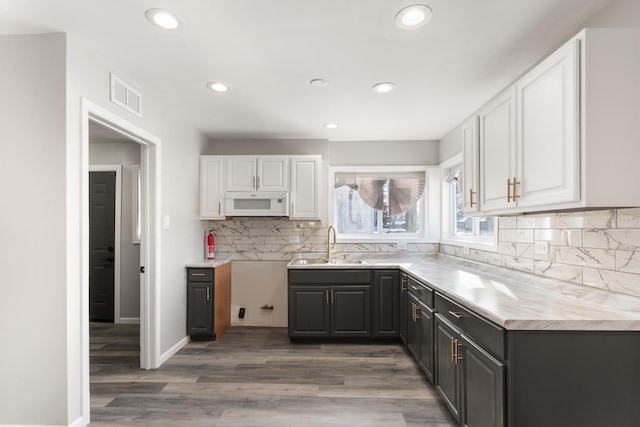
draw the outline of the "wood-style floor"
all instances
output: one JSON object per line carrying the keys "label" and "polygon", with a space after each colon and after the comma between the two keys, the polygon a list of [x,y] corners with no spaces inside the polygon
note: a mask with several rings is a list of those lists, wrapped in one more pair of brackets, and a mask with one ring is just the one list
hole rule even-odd
{"label": "wood-style floor", "polygon": [[91,426],[153,425],[174,426],[365,426],[369,427],[420,426],[443,427],[456,425],[437,395],[400,344],[289,343],[286,328],[232,327],[215,342],[191,342],[157,370],[145,371],[139,369],[139,342],[137,325],[96,324],[91,324]]}

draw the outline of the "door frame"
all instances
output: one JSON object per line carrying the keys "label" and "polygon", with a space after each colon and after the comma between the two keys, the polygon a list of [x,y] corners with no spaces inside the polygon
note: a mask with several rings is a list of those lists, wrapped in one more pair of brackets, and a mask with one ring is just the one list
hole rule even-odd
{"label": "door frame", "polygon": [[114,242],[114,310],[113,314],[114,318],[114,323],[120,323],[120,287],[121,283],[120,279],[121,259],[121,221],[122,215],[121,208],[122,186],[122,165],[89,165],[89,172],[116,172],[115,193],[115,203],[114,207],[115,211]]}
{"label": "door frame", "polygon": [[155,369],[161,365],[160,338],[160,286],[161,280],[160,263],[161,249],[160,244],[161,166],[161,139],[104,108],[82,97],[80,123],[81,139],[81,158],[80,162],[81,182],[81,300],[82,307],[81,322],[82,371],[81,376],[83,401],[82,406],[83,419],[88,423],[90,419],[90,378],[89,355],[89,288],[88,284],[89,266],[89,208],[88,204],[89,186],[89,125],[91,121],[97,123],[121,134],[141,145],[141,164],[144,193],[142,200],[142,223],[143,237],[140,243],[140,261],[145,267],[145,273],[141,274],[140,299],[140,364],[142,369]]}

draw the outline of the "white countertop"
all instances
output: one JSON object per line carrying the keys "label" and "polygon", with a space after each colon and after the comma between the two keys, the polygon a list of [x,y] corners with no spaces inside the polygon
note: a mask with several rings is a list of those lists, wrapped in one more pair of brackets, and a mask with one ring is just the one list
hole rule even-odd
{"label": "white countertop", "polygon": [[231,262],[231,256],[222,256],[212,260],[206,260],[206,259],[189,262],[185,264],[186,267],[195,268],[215,268],[227,263]]}
{"label": "white countertop", "polygon": [[508,330],[605,330],[640,331],[640,298],[572,283],[542,277],[448,256],[407,257],[372,255],[361,255],[365,264],[348,265],[312,265],[300,266],[288,265],[290,269],[338,268],[363,269],[397,268],[410,274],[442,294]]}

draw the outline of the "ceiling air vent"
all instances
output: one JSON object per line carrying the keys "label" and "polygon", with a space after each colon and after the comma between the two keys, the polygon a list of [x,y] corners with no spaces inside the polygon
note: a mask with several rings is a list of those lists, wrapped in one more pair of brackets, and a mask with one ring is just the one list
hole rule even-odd
{"label": "ceiling air vent", "polygon": [[136,115],[141,117],[141,95],[121,80],[112,74],[110,74],[110,100],[114,103]]}

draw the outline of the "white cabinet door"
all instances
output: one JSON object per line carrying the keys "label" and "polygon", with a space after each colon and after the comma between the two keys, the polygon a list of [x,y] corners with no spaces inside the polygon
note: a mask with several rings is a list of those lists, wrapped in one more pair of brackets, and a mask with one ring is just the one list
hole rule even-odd
{"label": "white cabinet door", "polygon": [[580,198],[579,163],[580,158],[578,125],[579,113],[579,40],[572,40],[543,61],[516,84],[518,105],[517,142],[518,167],[516,191],[518,207],[541,206],[576,201]]}
{"label": "white cabinet door", "polygon": [[320,214],[320,202],[321,156],[291,156],[291,164],[290,219],[321,219]]}
{"label": "white cabinet door", "polygon": [[466,214],[474,213],[479,211],[479,197],[478,193],[479,187],[479,155],[478,132],[478,117],[475,116],[463,124],[462,129],[463,165],[462,178],[463,212]]}
{"label": "white cabinet door", "polygon": [[225,156],[226,161],[225,165],[226,171],[226,191],[288,191],[288,156]]}
{"label": "white cabinet door", "polygon": [[257,158],[254,156],[226,156],[225,159],[226,181],[226,191],[255,191],[256,185],[256,172]]}
{"label": "white cabinet door", "polygon": [[259,156],[257,159],[257,167],[256,190],[259,191],[288,191],[288,166],[289,156]]}
{"label": "white cabinet door", "polygon": [[483,211],[504,209],[515,204],[507,202],[507,180],[513,178],[516,173],[516,110],[515,89],[511,88],[505,91],[495,98],[482,109],[479,116],[480,142],[480,204]]}
{"label": "white cabinet door", "polygon": [[224,208],[223,204],[224,190],[224,180],[223,157],[217,156],[200,156],[200,219],[224,219]]}

